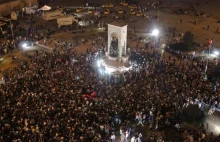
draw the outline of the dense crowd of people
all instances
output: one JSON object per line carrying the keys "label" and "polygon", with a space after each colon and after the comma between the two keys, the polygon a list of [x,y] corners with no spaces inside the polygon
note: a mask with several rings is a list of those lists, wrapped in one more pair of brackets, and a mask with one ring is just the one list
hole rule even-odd
{"label": "dense crowd of people", "polygon": [[[140,51],[131,52],[131,60],[135,65],[131,71],[116,75],[102,74],[99,71],[94,65],[97,59],[97,54],[90,52],[85,55],[78,54],[70,49],[62,51],[56,50],[52,52],[44,52],[41,55],[37,54],[32,57],[29,64],[23,62],[16,68],[11,70],[4,78],[4,84],[1,85],[0,92],[1,94],[0,141],[84,141],[93,141],[110,140],[112,133],[120,130],[120,137],[123,142],[130,138],[140,141],[141,137],[132,131],[132,124],[136,122],[141,125],[150,124],[151,129],[159,129],[165,126],[174,125],[178,124],[174,120],[179,120],[182,108],[188,104],[203,103],[213,105],[219,102],[219,87],[217,86],[213,90],[213,82],[203,80],[202,73],[204,69],[204,64],[196,60],[188,60],[180,61],[171,59],[168,61],[164,60],[159,53],[155,51],[151,53]],[[83,97],[83,94],[89,94],[96,91],[97,97]],[[206,140],[209,138],[202,136],[206,133],[201,133],[198,138]],[[179,137],[180,142],[184,140],[184,137]]]}
{"label": "dense crowd of people", "polygon": [[0,44],[0,56],[3,56],[11,52],[15,49],[16,49],[15,42],[13,41],[8,40],[6,41],[2,41]]}
{"label": "dense crowd of people", "polygon": [[[176,141],[187,141],[198,140],[207,142],[220,141],[219,137],[214,138],[213,133],[208,134],[204,131],[197,131],[186,129],[183,134],[181,130],[181,114],[183,109],[191,104],[198,104],[202,111],[206,105],[211,106],[211,112],[215,108],[220,106],[220,102],[219,95],[220,91],[218,82],[215,80],[204,80],[205,77],[204,72],[206,63],[202,60],[200,60],[195,57],[182,55],[177,58],[170,57],[167,61],[150,44],[146,46],[146,50],[139,50],[131,51],[130,56],[132,67],[130,71],[118,74],[111,74],[103,72],[96,66],[97,61],[105,50],[105,37],[99,37],[91,42],[94,50],[87,50],[85,56],[74,51],[73,46],[87,41],[74,41],[71,43],[59,41],[54,44],[54,50],[50,52],[45,51],[40,54],[36,51],[33,55],[30,55],[30,62],[21,62],[17,68],[12,69],[6,74],[0,87],[0,141],[9,141],[18,142],[29,141],[50,142],[54,141],[91,142],[109,141],[114,142],[118,139],[122,142],[138,142],[145,141],[140,132],[135,130],[134,125],[143,126],[149,125],[151,131],[158,130],[162,130],[170,128],[179,131],[180,135],[174,136]],[[35,26],[30,23],[29,28],[27,29],[18,28],[18,33],[15,40],[18,42],[25,40],[36,41],[42,36],[38,32],[48,26]],[[16,48],[15,42],[3,42],[0,46],[0,52],[3,56]],[[159,141],[166,141],[166,135],[151,135],[148,141],[152,142]],[[171,30],[169,35],[176,32]],[[92,52],[101,50],[103,52]],[[138,48],[139,42],[136,43]]]}

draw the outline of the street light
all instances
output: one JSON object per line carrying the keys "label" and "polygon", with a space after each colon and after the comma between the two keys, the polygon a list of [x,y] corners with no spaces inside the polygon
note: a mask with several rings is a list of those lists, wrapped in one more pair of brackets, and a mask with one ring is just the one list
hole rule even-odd
{"label": "street light", "polygon": [[27,44],[29,43],[24,42],[24,44],[23,42],[21,46],[23,50],[28,50],[32,47]]}
{"label": "street light", "polygon": [[22,48],[26,48],[28,46],[27,43],[23,43],[22,46]]}
{"label": "street light", "polygon": [[151,36],[156,36],[157,37],[159,33],[159,30],[158,29],[154,29],[151,34],[153,35]]}
{"label": "street light", "polygon": [[213,40],[209,40],[209,44],[208,48],[209,46],[208,51],[208,58],[206,62],[205,71],[205,75],[208,76],[206,74],[208,67],[209,60],[210,52],[212,41]]}
{"label": "street light", "polygon": [[154,43],[155,41],[155,47],[159,47],[158,46],[159,41],[158,43],[159,40],[158,36],[159,34],[159,30],[158,29],[154,29],[151,34],[153,37],[154,35],[154,41],[155,39]]}
{"label": "street light", "polygon": [[11,19],[10,22],[10,26],[12,37],[13,41],[14,40],[14,36],[13,27],[11,26],[13,26],[11,22]]}

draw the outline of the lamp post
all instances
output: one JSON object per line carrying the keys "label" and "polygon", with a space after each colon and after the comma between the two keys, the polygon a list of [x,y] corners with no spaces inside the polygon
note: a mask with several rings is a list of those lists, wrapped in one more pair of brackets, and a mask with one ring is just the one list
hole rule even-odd
{"label": "lamp post", "polygon": [[158,29],[154,29],[152,32],[152,35],[156,37],[158,36],[159,32],[159,30]]}
{"label": "lamp post", "polygon": [[159,16],[160,12],[158,8],[157,15],[157,25],[159,22]]}
{"label": "lamp post", "polygon": [[155,44],[155,48],[157,46],[157,42],[159,33],[159,30],[158,29],[154,29],[151,34],[153,37],[154,35]]}
{"label": "lamp post", "polygon": [[14,34],[12,24],[10,19],[10,26],[12,37],[13,41],[14,39]]}
{"label": "lamp post", "polygon": [[206,74],[208,67],[209,59],[210,55],[210,51],[212,42],[211,38],[208,43],[209,44],[208,49],[208,57],[205,68],[205,74]]}

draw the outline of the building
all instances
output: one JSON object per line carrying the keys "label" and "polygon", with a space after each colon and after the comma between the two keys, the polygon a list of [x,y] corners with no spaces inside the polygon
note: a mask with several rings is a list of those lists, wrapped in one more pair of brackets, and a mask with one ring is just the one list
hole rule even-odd
{"label": "building", "polygon": [[36,0],[0,0],[0,12],[2,16],[6,16],[10,14],[13,11],[20,11],[23,9],[21,8],[28,7],[35,5],[38,5],[38,1]]}

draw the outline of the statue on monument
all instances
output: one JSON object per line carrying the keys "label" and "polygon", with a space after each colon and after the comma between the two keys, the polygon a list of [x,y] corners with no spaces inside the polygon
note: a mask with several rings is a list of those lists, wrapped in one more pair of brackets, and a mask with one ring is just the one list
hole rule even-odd
{"label": "statue on monument", "polygon": [[126,54],[125,47],[126,49],[125,45],[125,41],[124,44],[122,48],[122,56],[125,56]]}
{"label": "statue on monument", "polygon": [[104,57],[100,59],[99,58],[101,68],[102,66],[106,73],[120,74],[121,72],[125,72],[131,69],[132,66],[131,65],[128,59],[129,59],[129,54],[127,54],[127,25],[122,24],[113,22],[115,23],[109,24],[108,25],[108,42],[106,50],[108,50],[107,51]]}
{"label": "statue on monument", "polygon": [[116,37],[112,37],[110,48],[110,56],[114,57],[118,57],[118,49],[119,51],[118,46],[118,39]]}

